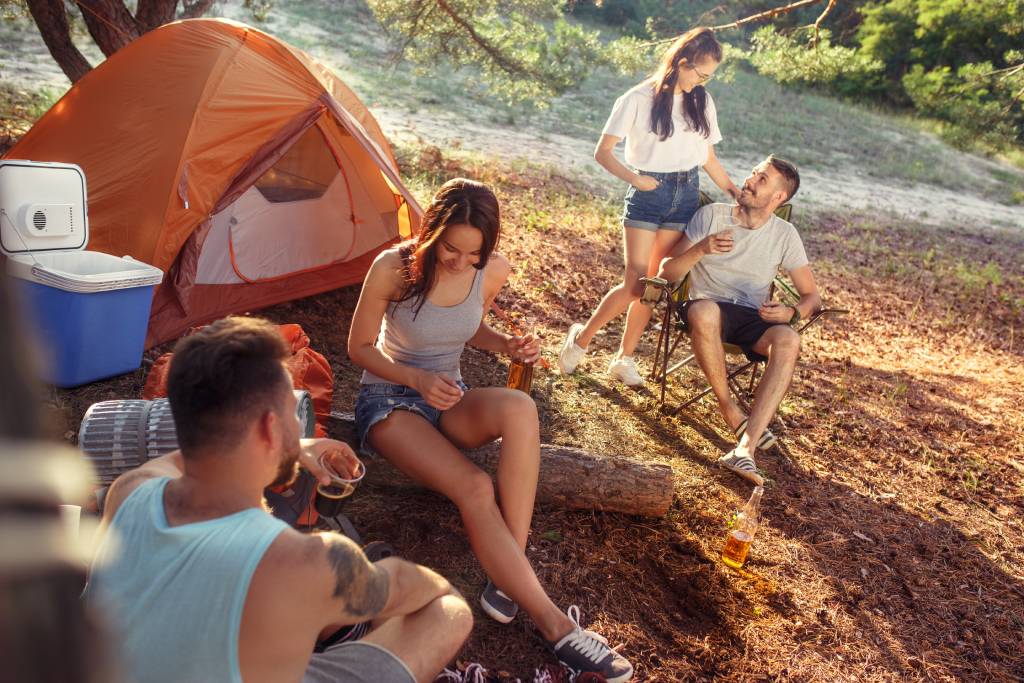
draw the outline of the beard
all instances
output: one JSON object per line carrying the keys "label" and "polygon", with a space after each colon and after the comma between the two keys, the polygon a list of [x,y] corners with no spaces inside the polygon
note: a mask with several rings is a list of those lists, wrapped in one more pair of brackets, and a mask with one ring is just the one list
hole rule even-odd
{"label": "beard", "polygon": [[736,201],[738,205],[746,209],[760,209],[765,207],[769,203],[762,198],[758,196],[753,192],[749,190],[744,190]]}
{"label": "beard", "polygon": [[271,487],[282,486],[289,486],[294,483],[299,473],[298,459],[300,454],[300,445],[297,439],[293,445],[285,450],[275,478],[270,485]]}

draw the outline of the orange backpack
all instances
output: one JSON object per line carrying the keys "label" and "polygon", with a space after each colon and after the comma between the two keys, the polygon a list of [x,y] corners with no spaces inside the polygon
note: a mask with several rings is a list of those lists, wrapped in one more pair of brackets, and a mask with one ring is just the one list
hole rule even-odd
{"label": "orange backpack", "polygon": [[[311,348],[309,339],[299,324],[283,324],[279,329],[292,354],[286,363],[292,378],[294,388],[307,391],[312,399],[316,420],[314,436],[325,437],[333,398],[333,373],[329,363],[324,356]],[[313,480],[303,472],[292,487],[281,486],[267,489],[268,501],[274,510],[274,514],[294,526],[313,526],[319,517],[313,505],[316,489]],[[144,400],[167,397],[167,379],[172,353],[165,353],[155,361],[147,377],[142,396]]]}

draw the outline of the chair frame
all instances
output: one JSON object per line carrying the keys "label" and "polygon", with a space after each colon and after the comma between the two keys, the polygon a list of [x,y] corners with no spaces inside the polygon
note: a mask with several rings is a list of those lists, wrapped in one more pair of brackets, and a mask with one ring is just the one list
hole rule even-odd
{"label": "chair frame", "polygon": [[[665,398],[669,375],[693,363],[697,358],[692,352],[684,359],[670,366],[669,360],[684,336],[690,336],[686,322],[678,318],[681,305],[688,300],[689,278],[688,274],[678,283],[667,283],[649,278],[642,278],[649,286],[659,287],[661,291],[654,305],[664,299],[665,303],[652,371],[649,377],[660,384],[659,404],[666,415],[675,415],[701,399],[713,390],[709,386],[674,408],[666,409]],[[745,412],[750,413],[750,405],[764,361],[747,359],[740,347],[722,342],[727,356],[740,355],[745,360],[731,369],[727,366],[727,381],[730,389]],[[794,305],[801,299],[796,289],[780,275],[775,276],[769,295],[772,299],[778,291],[780,300],[787,305]],[[847,314],[849,310],[832,308],[822,308],[794,328],[801,336],[809,328],[828,315]],[[775,214],[788,221],[792,212],[792,204],[785,204],[777,209]],[[749,370],[750,376],[745,389],[740,383],[740,377]],[[701,191],[701,207],[711,202],[710,197]]]}

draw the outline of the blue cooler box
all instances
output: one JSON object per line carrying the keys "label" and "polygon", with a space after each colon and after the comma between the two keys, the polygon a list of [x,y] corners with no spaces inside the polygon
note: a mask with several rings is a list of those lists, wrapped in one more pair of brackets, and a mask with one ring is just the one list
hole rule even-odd
{"label": "blue cooler box", "polygon": [[161,270],[133,259],[83,250],[88,240],[84,173],[76,165],[5,160],[0,161],[0,248],[7,257],[6,272],[12,278],[23,312],[29,317],[36,347],[43,351],[44,379],[60,387],[72,387],[135,370],[140,366],[154,289],[162,280]]}

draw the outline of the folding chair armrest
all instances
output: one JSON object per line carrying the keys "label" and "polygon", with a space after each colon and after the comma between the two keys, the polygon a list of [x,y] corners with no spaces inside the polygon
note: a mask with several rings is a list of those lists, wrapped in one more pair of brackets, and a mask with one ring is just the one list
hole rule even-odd
{"label": "folding chair armrest", "polygon": [[800,295],[795,288],[790,285],[782,276],[776,276],[773,281],[773,288],[780,290],[780,296],[783,302],[789,304],[797,302],[801,299]]}
{"label": "folding chair armrest", "polygon": [[801,333],[813,324],[827,315],[836,315],[847,314],[851,311],[844,309],[823,308],[814,313],[811,317],[806,320],[805,324],[800,327],[797,331]]}
{"label": "folding chair armrest", "polygon": [[638,281],[645,286],[640,298],[640,302],[653,307],[661,300],[662,296],[667,296],[676,291],[682,282],[671,282],[663,278],[643,276]]}

